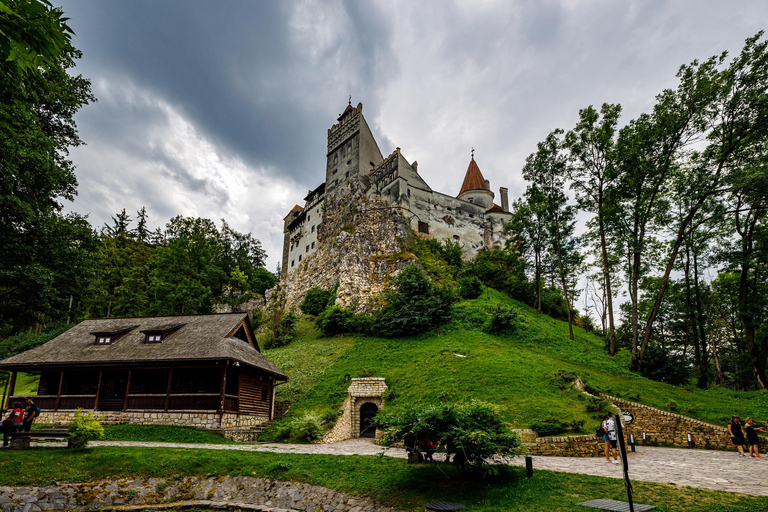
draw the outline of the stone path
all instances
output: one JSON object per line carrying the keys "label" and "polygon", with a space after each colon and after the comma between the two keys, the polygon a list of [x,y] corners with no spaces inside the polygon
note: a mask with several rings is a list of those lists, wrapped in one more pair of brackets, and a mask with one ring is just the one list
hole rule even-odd
{"label": "stone path", "polygon": [[[630,478],[634,480],[673,484],[762,496],[768,496],[768,459],[763,460],[747,457],[738,457],[735,451],[715,451],[694,449],[646,447],[639,446],[636,453],[629,454]],[[378,447],[367,439],[355,439],[337,443],[320,445],[296,444],[227,445],[107,441],[93,442],[93,446],[155,447],[224,450],[259,452],[296,453],[343,455],[379,455],[383,451],[386,456],[402,458],[407,457],[404,449]],[[535,469],[576,473],[615,478],[623,478],[621,465],[606,462],[604,458],[586,458],[535,456],[532,461]],[[514,465],[524,465],[524,458],[516,458],[510,462]]]}

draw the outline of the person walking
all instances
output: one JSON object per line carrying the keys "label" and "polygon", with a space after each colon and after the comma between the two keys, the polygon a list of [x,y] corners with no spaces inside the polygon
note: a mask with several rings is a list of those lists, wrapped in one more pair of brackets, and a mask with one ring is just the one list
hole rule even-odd
{"label": "person walking", "polygon": [[13,402],[12,410],[8,417],[2,422],[3,438],[3,446],[7,447],[9,443],[9,438],[14,434],[18,432],[21,427],[24,412],[19,402]]}
{"label": "person walking", "polygon": [[738,452],[738,456],[746,456],[744,452],[743,448],[745,441],[744,434],[742,430],[742,426],[738,415],[732,415],[731,421],[728,425],[728,431],[733,443],[736,447]]}
{"label": "person walking", "polygon": [[[616,430],[614,414],[608,413],[605,417],[602,423],[602,427],[605,433],[603,437],[605,444],[605,455],[606,461],[617,464],[619,463],[618,456]],[[610,457],[612,451],[614,461]]]}
{"label": "person walking", "polygon": [[35,404],[33,398],[28,398],[26,401],[26,409],[25,409],[23,422],[21,430],[23,432],[30,432],[32,424],[41,412],[40,408]]}
{"label": "person walking", "polygon": [[757,432],[763,430],[763,428],[755,426],[754,421],[750,416],[746,421],[745,425],[746,437],[749,448],[750,457],[763,459],[764,457],[759,454],[759,440]]}

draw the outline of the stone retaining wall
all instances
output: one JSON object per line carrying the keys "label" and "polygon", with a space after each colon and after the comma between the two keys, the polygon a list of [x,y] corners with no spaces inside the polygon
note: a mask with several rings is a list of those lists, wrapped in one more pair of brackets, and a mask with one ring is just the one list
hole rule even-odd
{"label": "stone retaining wall", "polygon": [[535,438],[535,442],[526,444],[531,455],[548,456],[583,457],[598,457],[604,455],[604,441],[595,437],[594,435],[581,435],[577,436],[564,436],[542,437]]}
{"label": "stone retaining wall", "polygon": [[[95,413],[104,424],[122,424],[126,423],[152,425],[160,424],[189,426],[208,429],[227,428],[246,429],[260,425],[269,421],[268,416],[257,416],[233,414],[223,414],[199,412],[133,412],[111,411],[96,411]],[[43,410],[37,420],[38,423],[53,424],[68,424],[74,417],[76,411],[47,411]]]}
{"label": "stone retaining wall", "polygon": [[[695,447],[715,449],[732,449],[731,439],[725,426],[712,425],[698,420],[608,395],[600,395],[604,398],[608,399],[622,411],[631,413],[633,417],[633,422],[625,427],[625,438],[629,441],[630,434],[634,434],[636,444],[640,445],[642,441],[642,436],[645,432],[648,443],[658,445],[684,447],[688,446],[687,434],[691,434]],[[761,446],[768,446],[768,439],[761,437]]]}
{"label": "stone retaining wall", "polygon": [[261,504],[277,512],[276,508],[304,511],[398,512],[394,509],[383,506],[372,501],[355,497],[326,488],[307,484],[249,477],[226,477],[202,478],[188,477],[181,479],[166,478],[123,479],[91,483],[17,488],[0,486],[0,506],[3,512],[38,512],[44,510],[81,510],[95,508],[108,508],[177,502],[184,506],[194,499],[198,508],[224,508],[227,503]]}

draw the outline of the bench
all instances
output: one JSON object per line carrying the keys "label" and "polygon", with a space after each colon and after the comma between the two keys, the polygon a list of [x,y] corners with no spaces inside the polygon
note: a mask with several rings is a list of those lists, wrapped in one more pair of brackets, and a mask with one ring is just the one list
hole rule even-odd
{"label": "bench", "polygon": [[52,440],[69,439],[70,435],[66,430],[60,430],[39,429],[28,432],[16,432],[11,434],[10,449],[24,449],[29,448],[32,437],[33,438],[45,440]]}

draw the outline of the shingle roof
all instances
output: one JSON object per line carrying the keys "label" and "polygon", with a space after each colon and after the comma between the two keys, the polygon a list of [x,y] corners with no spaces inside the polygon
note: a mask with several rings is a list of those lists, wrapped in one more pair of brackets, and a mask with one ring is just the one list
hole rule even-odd
{"label": "shingle roof", "polygon": [[487,190],[485,184],[485,180],[474,158],[472,158],[466,173],[459,195],[470,190]]}
{"label": "shingle roof", "polygon": [[488,209],[485,213],[510,213],[506,211],[505,211],[502,207],[494,203],[492,207]]}
{"label": "shingle roof", "polygon": [[[31,367],[43,365],[156,362],[186,360],[214,360],[231,359],[258,368],[283,379],[288,378],[283,373],[253,346],[235,337],[228,337],[248,315],[242,313],[226,314],[128,318],[90,319],[82,322],[43,345],[0,361],[0,368]],[[160,343],[145,343],[145,335],[140,331],[160,331],[179,325],[183,325]],[[108,333],[121,331],[127,328],[132,329],[108,345],[96,345],[94,333]]]}

